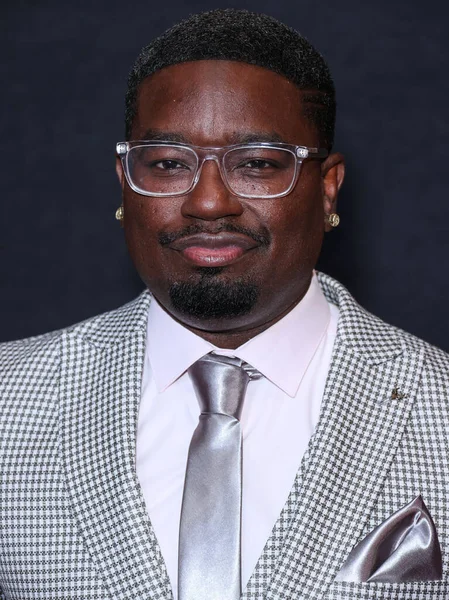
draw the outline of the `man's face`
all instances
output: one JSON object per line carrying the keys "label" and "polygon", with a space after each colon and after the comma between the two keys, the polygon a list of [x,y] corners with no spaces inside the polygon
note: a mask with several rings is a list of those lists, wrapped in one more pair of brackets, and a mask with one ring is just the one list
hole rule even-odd
{"label": "man's face", "polygon": [[[235,334],[240,343],[272,324],[292,308],[306,292],[320,251],[325,224],[325,216],[334,210],[337,191],[343,176],[341,157],[334,155],[323,164],[317,160],[305,160],[296,187],[286,197],[271,199],[244,199],[231,194],[223,183],[216,163],[212,160],[205,161],[198,184],[190,193],[179,197],[146,197],[133,192],[125,182],[119,161],[118,172],[123,186],[125,236],[131,257],[142,279],[163,307],[183,324],[217,343],[221,333]],[[200,61],[171,66],[153,74],[140,85],[137,102],[137,113],[133,124],[132,139],[176,139],[196,146],[211,147],[226,146],[252,140],[271,140],[313,147],[319,147],[319,137],[314,127],[301,111],[301,91],[284,77],[260,67],[229,61]]]}

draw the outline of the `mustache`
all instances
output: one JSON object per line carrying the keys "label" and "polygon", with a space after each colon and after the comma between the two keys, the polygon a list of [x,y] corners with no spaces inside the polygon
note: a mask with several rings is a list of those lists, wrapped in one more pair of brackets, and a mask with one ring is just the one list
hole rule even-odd
{"label": "mustache", "polygon": [[204,224],[192,224],[176,232],[163,232],[158,235],[158,241],[162,246],[166,246],[178,240],[188,236],[204,233],[207,234],[217,234],[222,232],[237,233],[245,235],[253,239],[261,246],[269,246],[271,239],[271,237],[267,229],[263,228],[258,231],[245,227],[229,223],[223,223],[213,228],[205,226]]}

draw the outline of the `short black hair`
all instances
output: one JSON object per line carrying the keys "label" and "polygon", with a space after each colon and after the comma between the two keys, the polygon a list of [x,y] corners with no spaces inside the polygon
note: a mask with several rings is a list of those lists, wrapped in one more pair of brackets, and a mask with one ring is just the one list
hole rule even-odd
{"label": "short black hair", "polygon": [[243,62],[263,67],[284,76],[306,92],[303,96],[305,114],[315,126],[320,136],[320,144],[330,149],[333,143],[336,111],[335,90],[329,68],[320,53],[297,31],[269,16],[238,9],[217,9],[194,15],[170,28],[150,44],[142,49],[129,75],[125,111],[125,129],[126,139],[130,139],[132,125],[136,112],[138,87],[144,79],[162,68],[179,63],[202,60],[227,60]]}

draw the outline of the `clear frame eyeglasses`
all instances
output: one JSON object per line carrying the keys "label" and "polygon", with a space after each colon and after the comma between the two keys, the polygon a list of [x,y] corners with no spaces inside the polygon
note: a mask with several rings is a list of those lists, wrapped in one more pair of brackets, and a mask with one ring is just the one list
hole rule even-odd
{"label": "clear frame eyeglasses", "polygon": [[248,198],[276,198],[288,195],[296,184],[303,161],[308,158],[325,159],[328,155],[328,151],[321,148],[313,148],[282,143],[256,143],[209,148],[164,141],[141,140],[116,143],[116,151],[121,160],[127,182],[132,189],[141,195],[159,197],[171,197],[184,195],[192,191],[199,180],[205,160],[214,160],[218,166],[224,184],[231,193],[239,197]]}

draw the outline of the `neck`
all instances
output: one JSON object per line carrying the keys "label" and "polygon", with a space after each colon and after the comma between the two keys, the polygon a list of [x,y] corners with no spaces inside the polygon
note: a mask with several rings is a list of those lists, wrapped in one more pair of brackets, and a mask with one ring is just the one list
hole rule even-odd
{"label": "neck", "polygon": [[307,288],[304,293],[280,313],[271,319],[255,326],[238,329],[214,330],[213,331],[204,329],[184,323],[172,315],[179,323],[195,334],[219,348],[234,349],[239,347],[267,329],[283,318],[287,314],[301,301],[305,294]]}

